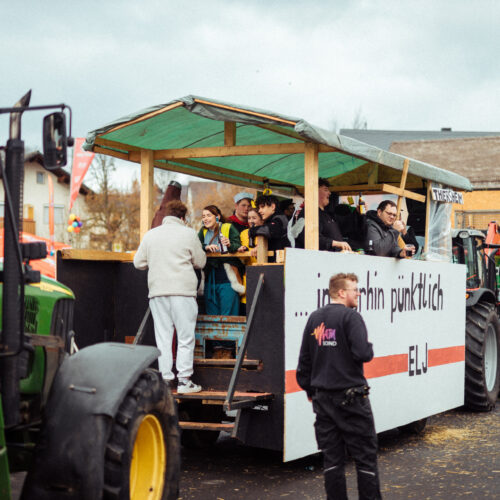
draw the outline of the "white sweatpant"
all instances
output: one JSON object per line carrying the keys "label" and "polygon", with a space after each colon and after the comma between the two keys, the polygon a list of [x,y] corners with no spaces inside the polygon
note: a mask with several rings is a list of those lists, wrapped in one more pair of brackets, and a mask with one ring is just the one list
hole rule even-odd
{"label": "white sweatpant", "polygon": [[177,296],[160,296],[151,298],[149,303],[153,317],[156,342],[161,354],[159,358],[159,368],[164,380],[174,380],[172,369],[173,360],[172,353],[172,341],[175,326],[177,334],[177,349],[176,366],[178,373],[178,378],[189,378],[193,373],[193,362],[195,342],[195,329],[198,310],[198,306],[195,297]]}

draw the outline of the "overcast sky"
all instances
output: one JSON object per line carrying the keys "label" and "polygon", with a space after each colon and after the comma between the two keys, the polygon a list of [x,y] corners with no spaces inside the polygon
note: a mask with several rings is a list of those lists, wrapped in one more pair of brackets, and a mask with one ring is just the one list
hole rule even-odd
{"label": "overcast sky", "polygon": [[[33,89],[31,105],[65,102],[73,108],[73,136],[78,137],[117,118],[146,107],[191,94],[268,109],[303,118],[326,129],[350,128],[357,115],[372,129],[437,130],[444,126],[466,131],[500,131],[500,2],[495,0],[413,1],[395,0],[349,1],[241,0],[129,1],[7,1],[0,2],[0,76],[1,106],[12,106],[25,91]],[[41,113],[23,118],[23,132],[27,147],[41,148]],[[0,117],[0,143],[5,143],[8,132],[6,117]]]}

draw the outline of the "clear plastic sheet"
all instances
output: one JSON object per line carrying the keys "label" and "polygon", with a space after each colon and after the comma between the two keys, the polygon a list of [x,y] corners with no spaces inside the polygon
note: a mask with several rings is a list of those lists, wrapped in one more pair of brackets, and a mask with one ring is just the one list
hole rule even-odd
{"label": "clear plastic sheet", "polygon": [[[424,252],[422,256],[423,260],[450,262],[452,261],[452,233],[451,224],[452,204],[448,203],[435,201],[430,198],[429,238],[427,252]],[[430,187],[437,187],[442,188],[444,185],[432,183]]]}

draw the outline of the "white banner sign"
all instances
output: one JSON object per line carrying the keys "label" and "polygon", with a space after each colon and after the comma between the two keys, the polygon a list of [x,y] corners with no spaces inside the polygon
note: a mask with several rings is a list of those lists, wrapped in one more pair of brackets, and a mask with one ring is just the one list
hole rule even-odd
{"label": "white banner sign", "polygon": [[285,368],[286,372],[284,460],[293,460],[317,451],[313,428],[314,420],[311,404],[296,382],[295,375],[303,332],[309,315],[316,309],[329,303],[328,287],[330,277],[338,272],[354,273],[359,277],[359,310],[367,325],[369,340],[373,343],[375,358],[364,366],[365,375],[371,388],[370,398],[374,414],[377,432],[388,430],[461,405],[464,399],[465,318],[465,265],[335,253],[287,249],[285,269]]}
{"label": "white banner sign", "polygon": [[431,187],[432,196],[432,200],[440,202],[451,203],[463,204],[463,197],[462,193],[454,191],[450,189],[446,189]]}

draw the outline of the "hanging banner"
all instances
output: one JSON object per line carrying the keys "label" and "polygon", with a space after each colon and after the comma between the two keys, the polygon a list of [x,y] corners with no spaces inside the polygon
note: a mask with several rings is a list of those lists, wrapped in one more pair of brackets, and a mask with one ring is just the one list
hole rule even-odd
{"label": "hanging banner", "polygon": [[432,195],[432,199],[439,202],[452,203],[464,204],[463,197],[462,193],[454,191],[451,189],[444,189],[433,186],[431,190]]}
{"label": "hanging banner", "polygon": [[70,211],[77,196],[85,175],[95,155],[96,154],[82,150],[82,146],[85,140],[84,138],[75,138],[74,150],[72,167],[70,196],[69,207],[69,211]]}
{"label": "hanging banner", "polygon": [[54,250],[54,188],[52,176],[51,174],[48,174],[49,201],[49,235],[50,241],[49,256]]}

